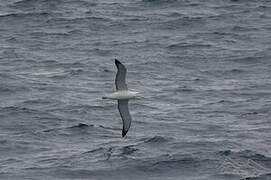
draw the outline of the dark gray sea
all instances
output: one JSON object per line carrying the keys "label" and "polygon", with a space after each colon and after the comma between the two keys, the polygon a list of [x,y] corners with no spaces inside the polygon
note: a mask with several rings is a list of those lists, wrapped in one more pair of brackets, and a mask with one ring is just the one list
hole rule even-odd
{"label": "dark gray sea", "polygon": [[[0,0],[0,180],[7,180],[158,180],[271,180],[271,1],[266,0],[82,0]],[[117,69],[113,63],[116,57],[128,68],[127,81],[128,87],[142,93],[145,98],[140,100],[130,100],[129,106],[133,121],[126,138],[121,137],[122,122],[115,101],[101,99],[104,94],[115,91],[114,81]]]}

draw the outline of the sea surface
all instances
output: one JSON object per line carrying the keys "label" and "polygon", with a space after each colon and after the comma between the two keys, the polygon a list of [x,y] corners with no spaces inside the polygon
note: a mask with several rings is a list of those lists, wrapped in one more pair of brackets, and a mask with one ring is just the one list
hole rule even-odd
{"label": "sea surface", "polygon": [[[7,180],[158,180],[271,180],[271,1],[265,0],[0,0],[0,180]],[[142,93],[145,97],[140,100],[130,100],[129,106],[133,121],[126,138],[121,137],[122,122],[115,101],[101,99],[102,95],[115,91],[114,79],[117,70],[114,64],[115,57],[128,68],[127,81],[128,87]]]}

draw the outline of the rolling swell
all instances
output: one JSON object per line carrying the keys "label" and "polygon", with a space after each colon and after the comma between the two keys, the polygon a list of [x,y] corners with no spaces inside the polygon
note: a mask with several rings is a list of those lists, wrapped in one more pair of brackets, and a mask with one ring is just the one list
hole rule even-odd
{"label": "rolling swell", "polygon": [[[259,0],[246,1],[178,0],[97,1],[83,0],[13,0],[0,2],[0,171],[0,179],[133,179],[164,179],[207,180],[270,179],[271,160],[270,147],[270,78],[270,29],[271,5],[269,1]],[[145,98],[128,102],[133,123],[126,137],[121,137],[122,123],[115,101],[101,100],[102,96],[115,90],[114,83],[116,69],[114,65],[114,58],[118,59],[128,68],[127,81],[128,87],[142,93]]]}

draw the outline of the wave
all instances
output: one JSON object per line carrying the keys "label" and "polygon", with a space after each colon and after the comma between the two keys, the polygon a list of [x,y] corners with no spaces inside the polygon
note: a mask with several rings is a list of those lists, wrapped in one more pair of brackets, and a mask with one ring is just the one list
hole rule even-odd
{"label": "wave", "polygon": [[191,28],[191,26],[196,26],[200,27],[206,20],[206,18],[201,16],[184,16],[176,19],[170,20],[168,20],[163,22],[159,22],[157,25],[161,28],[165,30],[170,30],[187,28]]}
{"label": "wave", "polygon": [[49,76],[47,77],[54,79],[64,79],[70,76],[76,76],[82,74],[84,71],[81,69],[71,69],[71,70],[58,73],[52,74]]}
{"label": "wave", "polygon": [[[83,123],[79,123],[77,124],[72,126],[48,130],[51,131],[55,131],[53,130],[64,132],[67,134],[65,135],[84,135],[81,133],[85,133],[93,135],[91,136],[93,137],[97,136],[102,137],[113,137],[117,134],[115,132],[117,131],[119,134],[121,131],[121,129],[117,128],[105,127],[101,125],[89,124]],[[119,136],[115,136],[118,137],[119,139]]]}
{"label": "wave", "polygon": [[12,13],[4,14],[0,15],[0,18],[15,18],[19,19],[30,18],[34,18],[39,19],[41,17],[46,17],[50,16],[50,14],[46,12],[29,12],[27,13]]}
{"label": "wave", "polygon": [[121,155],[130,155],[135,154],[133,153],[137,151],[140,149],[135,148],[134,145],[127,145],[129,146],[125,146],[122,148],[122,152]]}
{"label": "wave", "polygon": [[60,0],[20,0],[16,2],[15,2],[11,5],[12,7],[21,8],[25,8],[29,9],[34,7],[38,8],[36,7],[41,7],[41,5],[48,6],[52,6],[60,3],[64,1]]}
{"label": "wave", "polygon": [[93,127],[95,125],[89,125],[82,123],[80,123],[78,124],[67,128],[74,129],[84,129],[89,127]]}
{"label": "wave", "polygon": [[214,46],[210,44],[202,44],[190,43],[192,44],[184,43],[179,43],[177,44],[172,44],[167,47],[167,48],[171,50],[175,50],[187,48],[191,49],[192,48],[200,48],[198,49],[210,48]]}
{"label": "wave", "polygon": [[12,94],[16,92],[17,91],[13,89],[15,88],[10,88],[5,86],[4,88],[4,86],[0,86],[0,95],[7,94]]}
{"label": "wave", "polygon": [[[43,131],[43,132],[48,133],[54,133],[66,136],[74,135],[79,133],[80,135],[83,131],[85,133],[87,132],[92,133],[96,129],[97,131],[97,127],[95,127],[95,125],[90,124],[90,125],[83,123],[78,123],[78,124],[66,127],[57,127],[44,130]],[[95,128],[91,130],[93,131],[87,131],[91,128]],[[58,121],[63,121],[63,119],[58,119]],[[54,118],[54,120],[57,120],[57,118]]]}
{"label": "wave", "polygon": [[219,167],[218,166],[219,174],[224,175],[232,175],[239,176],[244,179],[252,179],[265,176],[269,176],[271,169],[264,166],[266,165],[270,165],[271,159],[270,157],[267,157],[261,154],[259,154],[249,150],[240,151],[238,152],[234,152],[230,150],[226,150],[224,151],[220,151],[219,153],[223,158]]}
{"label": "wave", "polygon": [[40,112],[40,111],[32,109],[25,107],[11,106],[7,106],[9,107],[4,107],[0,109],[0,112],[11,113],[34,113],[39,114]]}
{"label": "wave", "polygon": [[143,139],[144,143],[162,143],[170,141],[164,137],[160,136],[156,136],[149,138],[145,138]]}
{"label": "wave", "polygon": [[185,167],[189,166],[194,167],[198,165],[199,164],[199,160],[197,158],[189,157],[175,158],[177,157],[172,157],[167,160],[160,160],[157,162],[153,163],[151,167],[155,170],[159,170],[164,169],[162,170],[169,169],[179,167]]}
{"label": "wave", "polygon": [[268,157],[262,154],[260,154],[250,150],[243,150],[245,151],[236,152],[235,154],[240,157],[244,158],[248,158],[252,159],[256,161],[261,161],[265,162],[263,161],[270,162],[271,164],[271,157]]}
{"label": "wave", "polygon": [[69,18],[65,17],[61,17],[49,19],[48,18],[47,23],[53,24],[57,23],[66,24],[74,24],[72,23],[79,25],[77,24],[83,23],[81,24],[90,23],[94,25],[90,27],[93,28],[99,28],[99,26],[101,26],[106,23],[114,21],[110,18],[106,17],[90,16],[85,16],[87,17],[71,17]]}
{"label": "wave", "polygon": [[251,55],[253,56],[236,57],[232,57],[229,59],[227,60],[236,62],[241,63],[248,63],[252,64],[257,63],[262,60],[266,58],[267,57],[260,56],[254,55],[256,56]]}
{"label": "wave", "polygon": [[53,36],[58,37],[62,36],[66,37],[72,34],[68,33],[62,32],[48,32],[36,31],[38,32],[33,32],[29,34],[32,36],[42,37],[46,36],[51,37]]}
{"label": "wave", "polygon": [[108,150],[108,149],[101,147],[98,148],[81,153],[84,154],[88,154],[97,153],[101,153],[102,152],[103,153]]}
{"label": "wave", "polygon": [[142,2],[149,3],[154,3],[158,4],[165,3],[173,3],[179,1],[177,0],[142,0]]}

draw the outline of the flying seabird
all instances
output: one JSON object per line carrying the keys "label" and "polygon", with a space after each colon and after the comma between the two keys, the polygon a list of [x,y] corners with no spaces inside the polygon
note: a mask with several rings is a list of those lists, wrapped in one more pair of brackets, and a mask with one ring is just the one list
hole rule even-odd
{"label": "flying seabird", "polygon": [[116,59],[115,60],[115,66],[116,64],[118,70],[116,75],[115,82],[116,88],[116,92],[109,94],[108,94],[101,98],[105,99],[109,99],[118,100],[118,109],[119,111],[123,122],[122,137],[124,137],[127,133],[130,127],[132,118],[129,112],[128,103],[129,99],[133,99],[142,97],[139,93],[134,91],[128,90],[128,88],[126,82],[126,73],[127,71],[125,67],[121,62]]}

